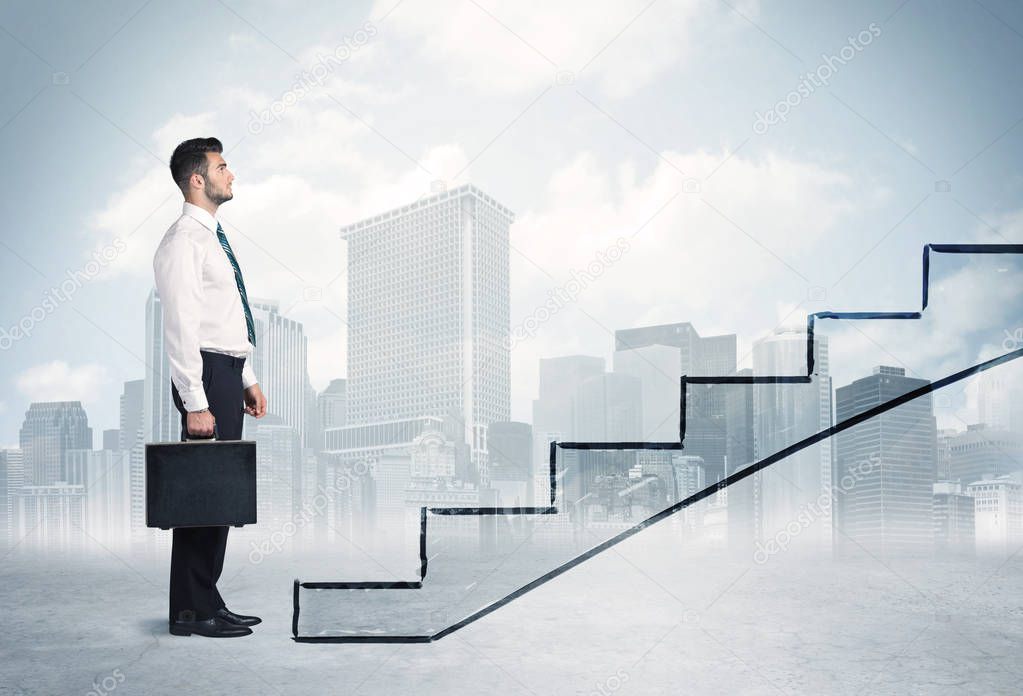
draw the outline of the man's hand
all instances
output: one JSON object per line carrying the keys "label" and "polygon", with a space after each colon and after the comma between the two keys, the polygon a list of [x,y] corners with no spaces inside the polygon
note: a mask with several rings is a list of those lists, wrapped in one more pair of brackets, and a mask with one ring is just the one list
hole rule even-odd
{"label": "man's hand", "polygon": [[266,413],[267,401],[258,384],[253,384],[245,390],[244,396],[245,407],[244,412],[256,418],[262,418]]}
{"label": "man's hand", "polygon": [[208,410],[202,411],[188,412],[186,418],[186,434],[190,436],[201,437],[208,437],[214,434],[215,419],[212,413]]}

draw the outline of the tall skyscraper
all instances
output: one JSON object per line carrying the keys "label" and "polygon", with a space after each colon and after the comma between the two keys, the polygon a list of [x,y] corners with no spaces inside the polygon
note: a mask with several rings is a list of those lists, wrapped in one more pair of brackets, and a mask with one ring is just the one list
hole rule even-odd
{"label": "tall skyscraper", "polygon": [[[766,544],[789,527],[790,523],[811,520],[788,545],[789,551],[799,550],[814,555],[829,555],[832,550],[832,445],[829,439],[786,458],[752,475],[754,543]],[[754,429],[753,434],[754,459],[758,461],[831,425],[831,381],[829,369],[827,336],[818,336],[814,338],[815,374],[810,384],[758,384],[753,386]],[[774,334],[755,343],[753,347],[753,375],[797,375],[806,373],[807,337],[804,329],[778,329]]]}
{"label": "tall skyscraper", "polygon": [[[148,372],[146,378],[124,382],[119,405],[119,418],[120,426],[116,451],[124,454],[128,471],[128,526],[138,539],[146,534],[145,519],[145,509],[144,446],[150,433],[147,410],[147,389],[152,388],[157,395],[161,391],[158,385],[150,385]],[[150,310],[159,312],[158,300],[152,292],[147,306],[147,343],[150,338],[148,326],[152,317],[148,316]],[[174,422],[174,435],[167,435],[168,439],[178,439],[177,434],[180,430],[179,417],[170,422],[171,414],[163,413],[157,419],[166,423]],[[162,352],[162,328],[158,336]],[[86,507],[90,506],[95,497],[86,500]],[[162,327],[162,315],[155,317]],[[157,356],[147,352],[151,361]],[[175,408],[173,417],[179,416]],[[155,303],[154,308],[149,307],[149,303]]]}
{"label": "tall skyscraper", "polygon": [[[307,371],[307,342],[302,324],[279,313],[279,304],[275,301],[253,299],[250,303],[257,337],[253,366],[261,387],[268,400],[267,413],[278,416],[284,424],[295,429],[302,444],[304,438]],[[245,422],[246,434],[256,424],[255,420],[246,415]]]}
{"label": "tall skyscraper", "polygon": [[[147,361],[147,371],[144,378],[144,392],[143,396],[144,442],[166,442],[180,440],[180,415],[173,403],[169,361],[164,345],[162,304],[155,288],[150,291],[146,301],[145,354]],[[133,437],[129,431],[125,437]]]}
{"label": "tall skyscraper", "polygon": [[19,433],[20,447],[23,453],[25,485],[47,486],[66,480],[65,452],[70,449],[92,449],[92,430],[88,425],[88,419],[80,401],[63,401],[59,402],[36,402],[31,404]]}
{"label": "tall skyscraper", "polygon": [[[146,379],[125,381],[120,399],[120,430],[118,450],[127,453],[129,474],[129,526],[136,540],[149,535],[145,522],[145,480],[144,461],[145,443],[151,441],[148,436],[155,434],[167,441],[180,440],[180,415],[171,403],[172,412],[159,408],[167,406],[161,399],[170,399],[169,373],[164,373],[167,384],[166,393],[161,386],[151,382],[151,373],[147,373]],[[155,293],[151,293],[150,301],[147,305],[147,327],[154,321],[161,326],[158,334],[160,350],[162,354],[162,314]],[[147,411],[150,395],[159,400]],[[157,357],[147,347],[147,354],[153,362]],[[149,317],[150,310],[157,313],[156,317]],[[149,328],[147,328],[147,342],[150,338]],[[165,354],[161,360],[166,360]]]}
{"label": "tall skyscraper", "polygon": [[465,185],[343,227],[340,234],[348,243],[348,372],[346,421],[348,426],[454,413],[464,423],[463,436],[481,480],[486,480],[486,429],[492,422],[507,421],[510,415],[510,352],[507,341],[510,325],[509,228],[515,217],[511,211],[472,185]]}
{"label": "tall skyscraper", "polygon": [[[839,527],[844,533],[836,540],[841,548],[851,549],[860,546],[884,555],[932,551],[934,542],[933,491],[935,466],[936,430],[931,394],[926,394],[838,434],[836,440],[836,472]],[[928,380],[906,377],[904,368],[880,366],[872,374],[836,390],[836,418],[840,422],[927,384]]]}
{"label": "tall skyscraper", "polygon": [[118,432],[118,444],[116,449],[125,450],[131,450],[138,442],[145,442],[145,379],[125,381],[120,399],[119,410],[120,424]]}
{"label": "tall skyscraper", "polygon": [[0,544],[13,543],[17,540],[13,538],[14,529],[13,518],[14,496],[24,483],[23,464],[22,453],[20,449],[0,449]]}

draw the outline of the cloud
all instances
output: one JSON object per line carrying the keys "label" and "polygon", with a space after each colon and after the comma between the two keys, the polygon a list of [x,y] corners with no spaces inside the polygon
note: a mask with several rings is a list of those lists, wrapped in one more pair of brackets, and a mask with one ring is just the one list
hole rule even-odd
{"label": "cloud", "polygon": [[[216,123],[216,114],[210,110],[202,113],[192,114],[183,114],[179,113],[172,116],[151,135],[156,146],[156,154],[160,155],[169,164],[170,158],[175,147],[184,140],[197,137],[208,137],[214,133],[214,127]],[[170,181],[170,173],[168,168],[165,173]],[[225,143],[225,147],[230,147],[231,143]]]}
{"label": "cloud", "polygon": [[30,401],[94,401],[105,395],[103,388],[108,380],[106,367],[96,364],[87,364],[73,367],[61,359],[29,367],[15,378],[17,390]]}
{"label": "cloud", "polygon": [[[649,306],[664,302],[685,312],[707,311],[715,298],[739,297],[767,279],[781,278],[804,286],[812,275],[811,250],[827,238],[843,218],[855,209],[847,194],[854,181],[845,173],[773,154],[753,160],[737,156],[697,192],[684,192],[685,182],[674,168],[661,162],[648,177],[637,179],[629,162],[610,168],[591,153],[584,153],[551,175],[545,204],[522,213],[513,233],[513,245],[534,264],[558,277],[585,266],[595,252],[624,236],[633,248],[596,285],[586,304],[613,306]],[[661,156],[689,172],[711,172],[722,156],[705,152],[683,153],[665,151]],[[534,268],[529,274],[543,274]]]}
{"label": "cloud", "polygon": [[[735,13],[707,0],[674,0],[603,3],[580,2],[553,3],[536,0],[520,2],[464,2],[449,0],[431,3],[408,3],[396,9],[382,26],[383,42],[391,33],[418,47],[418,62],[432,66],[457,84],[483,94],[506,95],[535,90],[554,84],[559,71],[599,83],[603,94],[620,98],[650,84],[669,68],[677,68],[688,56],[694,39],[711,40],[711,32],[724,30],[740,20]],[[753,20],[758,14],[758,2],[743,2],[741,12]],[[393,0],[379,0],[371,14],[377,17],[393,7]]]}
{"label": "cloud", "polygon": [[633,162],[606,163],[593,153],[583,153],[550,175],[546,197],[536,208],[523,211],[512,230],[512,326],[518,325],[546,300],[548,291],[563,285],[619,237],[628,240],[629,250],[538,329],[534,337],[517,345],[513,353],[513,404],[527,404],[537,391],[537,359],[576,352],[610,357],[615,328],[690,321],[703,336],[718,332],[738,333],[741,347],[774,328],[776,322],[805,324],[806,306],[799,307],[810,285],[799,273],[811,279],[820,255],[846,244],[833,233],[857,208],[853,190],[863,185],[844,172],[770,153],[757,158],[736,155],[696,192],[685,193],[685,179],[665,159],[687,172],[704,174],[714,170],[727,153],[663,151],[661,163],[643,178]]}

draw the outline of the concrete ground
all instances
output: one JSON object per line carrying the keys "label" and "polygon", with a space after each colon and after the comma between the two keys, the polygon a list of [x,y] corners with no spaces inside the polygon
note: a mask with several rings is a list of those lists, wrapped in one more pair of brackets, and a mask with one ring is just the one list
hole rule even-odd
{"label": "concrete ground", "polygon": [[[242,543],[231,545],[221,588],[232,610],[259,613],[265,620],[251,637],[227,640],[173,637],[165,631],[168,555],[113,553],[101,549],[75,556],[45,555],[24,545],[8,550],[0,563],[2,634],[0,641],[0,693],[5,694],[377,694],[603,694],[1016,694],[1023,681],[1023,556],[958,559],[878,559],[866,556],[842,560],[806,560],[780,553],[761,564],[725,558],[710,552],[683,552],[667,530],[652,528],[596,557],[490,615],[437,642],[423,645],[307,645],[290,641],[293,578],[359,579],[327,550],[313,555],[282,552],[252,564]],[[347,612],[365,626],[372,616],[350,592],[338,600],[338,618]]]}

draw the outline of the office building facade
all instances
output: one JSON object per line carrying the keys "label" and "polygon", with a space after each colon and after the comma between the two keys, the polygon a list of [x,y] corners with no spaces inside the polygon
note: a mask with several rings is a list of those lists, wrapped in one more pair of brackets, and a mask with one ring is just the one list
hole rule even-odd
{"label": "office building facade", "polygon": [[48,486],[67,479],[65,455],[69,449],[92,449],[92,430],[88,424],[88,417],[80,401],[33,402],[26,413],[19,435],[20,449],[23,454],[24,479],[26,485]]}
{"label": "office building facade", "polygon": [[[883,555],[930,552],[934,544],[933,492],[936,444],[936,430],[931,393],[923,395],[836,435],[837,479],[841,484],[837,489],[839,516],[838,523],[843,532],[839,540],[844,547],[849,542]],[[904,368],[880,366],[869,376],[857,380],[836,390],[836,419],[841,422],[927,384],[927,380],[907,377]]]}
{"label": "office building facade", "polygon": [[473,464],[481,480],[486,480],[486,429],[491,423],[510,419],[510,350],[509,229],[515,214],[474,186],[468,185],[432,196],[342,228],[341,237],[348,242],[348,359],[346,423],[353,425],[450,414],[463,424],[461,437],[470,447]]}

